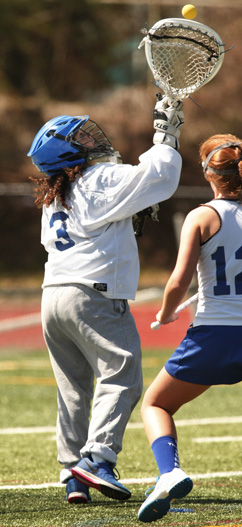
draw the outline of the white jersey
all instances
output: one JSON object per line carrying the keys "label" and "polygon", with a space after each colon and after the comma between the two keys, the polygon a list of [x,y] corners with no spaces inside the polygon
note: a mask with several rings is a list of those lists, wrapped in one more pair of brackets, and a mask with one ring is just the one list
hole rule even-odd
{"label": "white jersey", "polygon": [[242,206],[239,202],[222,199],[215,199],[206,204],[216,210],[219,215],[221,222],[221,226],[218,232],[205,243],[201,247],[200,257],[197,266],[198,280],[198,289],[199,297],[196,314],[193,325],[242,325]]}
{"label": "white jersey", "polygon": [[67,203],[70,209],[64,208],[57,199],[48,207],[43,206],[41,241],[48,253],[43,286],[77,283],[83,284],[96,289],[109,298],[134,299],[139,279],[139,263],[137,246],[132,223],[132,215],[150,206],[168,199],[175,191],[178,185],[181,171],[181,155],[169,146],[158,144],[140,156],[138,166],[107,163],[102,163],[89,167],[80,178],[72,184],[71,195]]}

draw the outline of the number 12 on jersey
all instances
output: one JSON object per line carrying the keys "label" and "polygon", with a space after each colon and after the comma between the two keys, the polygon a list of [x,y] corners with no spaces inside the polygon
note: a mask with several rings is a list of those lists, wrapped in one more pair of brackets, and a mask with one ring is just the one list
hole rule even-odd
{"label": "number 12 on jersey", "polygon": [[[217,283],[214,287],[214,296],[223,295],[230,295],[230,286],[227,282],[226,273],[226,263],[224,246],[219,246],[216,250],[211,256],[212,260],[214,260],[216,264],[216,277]],[[239,272],[234,278],[235,287],[235,291],[236,295],[242,295],[242,272]],[[242,245],[235,253],[235,259],[242,260]]]}

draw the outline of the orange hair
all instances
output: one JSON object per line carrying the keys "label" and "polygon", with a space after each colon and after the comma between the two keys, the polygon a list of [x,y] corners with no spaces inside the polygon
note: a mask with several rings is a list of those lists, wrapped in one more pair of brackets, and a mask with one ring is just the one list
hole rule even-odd
{"label": "orange hair", "polygon": [[199,150],[201,161],[204,162],[212,150],[229,142],[236,143],[241,143],[236,146],[229,147],[218,150],[214,153],[209,161],[205,175],[209,173],[209,168],[211,168],[210,175],[212,178],[218,189],[226,193],[231,194],[231,196],[241,198],[242,196],[242,140],[235,136],[230,134],[218,134],[210,137],[201,145]]}

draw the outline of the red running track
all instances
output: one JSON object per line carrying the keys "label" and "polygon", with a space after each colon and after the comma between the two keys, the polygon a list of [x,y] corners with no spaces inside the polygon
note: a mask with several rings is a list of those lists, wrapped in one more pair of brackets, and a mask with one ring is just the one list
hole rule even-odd
{"label": "red running track", "polygon": [[[173,323],[163,326],[157,331],[151,330],[150,325],[155,319],[156,312],[160,309],[157,302],[153,304],[149,303],[143,304],[131,304],[131,310],[134,316],[141,339],[142,348],[158,349],[164,347],[175,348],[180,342],[185,335],[187,329],[192,319],[192,312],[189,308],[180,313],[178,320]],[[20,350],[41,349],[45,346],[40,325],[33,326],[21,329],[17,329],[0,333],[0,349],[10,348]],[[2,320],[28,314],[39,313],[40,307],[40,303],[32,304],[26,301],[26,305],[12,306],[10,305],[0,306],[0,319]]]}

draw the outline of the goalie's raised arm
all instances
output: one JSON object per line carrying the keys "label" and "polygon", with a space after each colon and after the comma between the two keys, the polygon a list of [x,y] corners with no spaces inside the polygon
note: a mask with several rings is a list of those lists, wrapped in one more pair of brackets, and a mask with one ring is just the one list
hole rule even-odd
{"label": "goalie's raised arm", "polygon": [[172,101],[169,98],[158,93],[157,96],[157,101],[153,112],[155,133],[153,139],[154,144],[161,143],[168,145],[178,150],[180,145],[179,146],[179,141],[180,131],[182,126],[184,122],[183,105],[183,101],[180,100]]}

